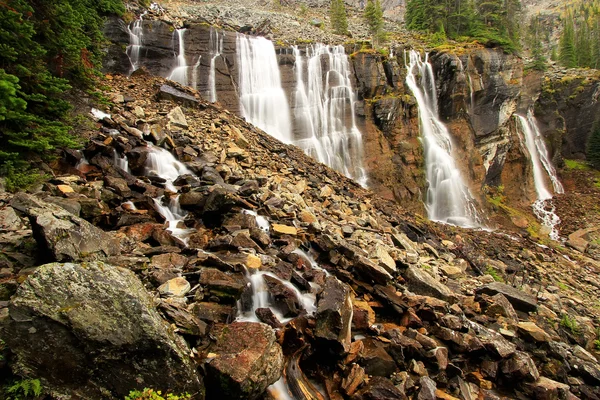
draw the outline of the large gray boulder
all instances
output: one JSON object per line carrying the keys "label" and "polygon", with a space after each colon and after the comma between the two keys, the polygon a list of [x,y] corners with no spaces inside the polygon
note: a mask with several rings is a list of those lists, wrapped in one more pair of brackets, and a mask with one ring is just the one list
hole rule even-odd
{"label": "large gray boulder", "polygon": [[94,226],[85,220],[74,215],[57,205],[45,202],[41,199],[25,193],[17,193],[11,203],[12,207],[26,215],[30,221],[34,237],[42,249],[48,249],[48,261],[57,261],[61,262],[76,261],[87,259],[97,259],[120,254],[119,242],[111,235]]}
{"label": "large gray boulder", "polygon": [[177,393],[190,392],[196,400],[204,397],[202,381],[187,353],[188,349],[183,341],[175,336],[154,308],[153,302],[140,281],[131,271],[97,262],[79,264],[49,264],[39,267],[19,288],[10,305],[8,321],[2,326],[2,336],[15,356],[14,369],[21,375],[38,379],[59,398],[122,399],[132,390],[147,387]]}

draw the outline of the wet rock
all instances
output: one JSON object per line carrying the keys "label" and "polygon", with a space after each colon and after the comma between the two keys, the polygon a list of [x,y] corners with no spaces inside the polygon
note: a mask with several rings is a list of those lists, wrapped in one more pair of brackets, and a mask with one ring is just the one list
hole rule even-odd
{"label": "wet rock", "polygon": [[485,346],[487,350],[496,353],[499,357],[505,358],[515,353],[517,346],[507,340],[499,333],[476,323],[470,322],[470,326],[475,334],[477,335],[477,339]]}
{"label": "wet rock", "polygon": [[36,197],[23,193],[18,193],[13,199],[11,205],[17,210],[28,216],[31,223],[34,236],[40,247],[49,250],[48,256],[57,261],[72,261],[84,259],[96,259],[116,255],[120,253],[118,242],[111,236],[82,219],[71,214],[62,208],[52,204],[44,203]]}
{"label": "wet rock", "polygon": [[357,364],[352,364],[351,368],[347,375],[343,379],[341,385],[342,390],[349,396],[352,396],[356,391],[363,383],[365,379],[365,373],[364,369]]}
{"label": "wet rock", "polygon": [[528,354],[520,351],[516,351],[511,358],[502,361],[500,366],[502,374],[508,379],[514,382],[524,381],[533,382],[539,378],[539,373],[534,362]]}
{"label": "wet rock", "polygon": [[271,295],[276,308],[281,311],[284,317],[293,317],[298,315],[302,309],[302,307],[298,298],[293,290],[285,285],[281,280],[274,278],[266,274],[263,278]]}
{"label": "wet rock", "polygon": [[168,326],[153,308],[153,302],[139,280],[131,271],[101,263],[90,262],[85,264],[49,264],[39,267],[21,286],[10,307],[10,321],[4,326],[2,335],[16,356],[15,370],[26,371],[42,381],[43,387],[52,387],[57,394],[87,398],[108,398],[122,398],[135,388],[151,387],[168,391],[198,393],[203,391],[201,380],[187,354],[189,349],[169,331]]}
{"label": "wet rock", "polygon": [[415,293],[439,298],[446,301],[452,302],[456,300],[456,296],[447,286],[436,280],[423,270],[411,264],[405,274],[405,278],[407,281],[409,289]]}
{"label": "wet rock", "polygon": [[168,319],[174,322],[181,333],[194,336],[205,336],[207,329],[207,324],[178,304],[169,303],[165,301],[161,301],[159,308]]}
{"label": "wet rock", "polygon": [[238,275],[226,273],[214,268],[201,268],[199,283],[208,294],[218,297],[222,302],[233,303],[238,299],[246,285],[245,281],[238,276]]}
{"label": "wet rock", "polygon": [[218,327],[210,333],[216,340],[209,350],[217,356],[206,364],[207,378],[207,397],[212,398],[243,399],[255,399],[262,395],[266,388],[278,380],[281,375],[283,367],[283,356],[281,348],[277,342],[274,331],[268,326],[262,323],[236,322],[229,325]]}
{"label": "wet rock", "polygon": [[353,315],[352,322],[355,329],[360,330],[366,330],[370,328],[370,326],[374,324],[376,316],[374,311],[367,302],[358,300],[353,301]]}
{"label": "wet rock", "polygon": [[256,308],[255,313],[256,317],[262,322],[266,324],[275,329],[279,329],[283,326],[276,316],[270,308]]}
{"label": "wet rock", "polygon": [[509,285],[498,282],[494,282],[475,289],[476,293],[482,293],[494,296],[499,293],[505,296],[515,309],[525,312],[533,312],[537,310],[537,300],[532,296]]}
{"label": "wet rock", "polygon": [[326,279],[322,292],[318,296],[316,319],[315,336],[330,342],[342,352],[348,351],[351,340],[352,304],[350,287],[331,276]]}

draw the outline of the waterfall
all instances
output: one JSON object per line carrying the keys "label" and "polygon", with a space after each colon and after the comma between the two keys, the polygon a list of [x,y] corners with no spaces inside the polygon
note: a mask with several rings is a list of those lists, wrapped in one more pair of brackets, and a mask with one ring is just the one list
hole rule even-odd
{"label": "waterfall", "polygon": [[537,199],[532,206],[534,213],[542,223],[542,224],[550,229],[550,238],[557,241],[559,237],[559,232],[557,226],[560,222],[560,218],[555,213],[555,209],[551,202],[552,194],[546,185],[544,171],[545,170],[553,186],[554,192],[559,194],[564,193],[563,187],[549,158],[547,150],[536,120],[530,108],[526,117],[517,115],[525,140],[525,146],[530,156]]}
{"label": "waterfall", "polygon": [[197,60],[192,69],[192,71],[191,86],[195,89],[197,89],[198,83],[198,70],[200,66],[201,60],[201,55],[198,55],[198,56]]}
{"label": "waterfall", "polygon": [[[173,183],[180,175],[188,174],[192,174],[190,170],[182,163],[175,159],[175,157],[168,151],[159,147],[151,146],[146,163],[146,174],[154,173],[165,180],[165,189],[176,194],[177,190]],[[179,202],[179,196],[165,196],[153,199],[157,210],[163,217],[168,224],[168,229],[174,237],[179,238],[182,242],[187,243],[187,236],[194,230],[179,227],[187,214],[181,208]],[[164,203],[168,200],[167,204]]]}
{"label": "waterfall", "polygon": [[[296,131],[300,137],[295,139],[294,144],[303,149],[307,154],[358,182],[365,187],[367,183],[367,177],[362,165],[363,154],[362,135],[356,125],[354,109],[355,98],[351,83],[349,62],[343,46],[327,46],[320,43],[307,48],[306,65],[298,47],[293,47],[295,59],[296,85],[294,104]],[[303,81],[306,68],[307,82]]]}
{"label": "waterfall", "polygon": [[209,101],[213,103],[217,101],[216,82],[216,76],[215,65],[217,57],[220,57],[223,50],[223,39],[224,35],[219,33],[215,28],[211,27],[210,30],[210,36],[209,40],[210,44],[210,51],[211,57],[209,74],[208,83],[209,90],[208,97]]}
{"label": "waterfall", "polygon": [[169,75],[168,79],[175,81],[183,85],[188,85],[188,68],[185,53],[185,45],[184,36],[186,29],[177,29],[173,34],[173,47],[175,47],[175,36],[177,36],[178,50],[175,54],[176,58],[176,65]]}
{"label": "waterfall", "polygon": [[143,46],[143,25],[142,27],[143,18],[147,12],[144,12],[138,19],[132,22],[128,25],[127,29],[129,36],[129,44],[126,49],[126,53],[130,60],[131,66],[129,73],[130,74],[139,68],[140,57],[140,53]]}
{"label": "waterfall", "polygon": [[115,148],[114,150],[113,148],[113,161],[114,165],[118,167],[128,173],[131,173],[128,163],[128,159],[126,155],[119,155]]}
{"label": "waterfall", "polygon": [[469,227],[478,226],[479,224],[474,202],[453,159],[451,137],[446,127],[438,118],[437,96],[433,71],[426,54],[425,61],[421,60],[420,54],[414,51],[410,51],[409,61],[406,81],[417,101],[419,111],[420,131],[425,154],[426,176],[428,186],[425,204],[430,220],[442,222]]}
{"label": "waterfall", "polygon": [[291,125],[288,101],[282,88],[276,53],[272,42],[262,37],[251,37],[238,33],[236,38],[237,52],[237,64],[239,75],[240,108],[243,117],[249,122],[276,138],[285,143],[291,143]]}

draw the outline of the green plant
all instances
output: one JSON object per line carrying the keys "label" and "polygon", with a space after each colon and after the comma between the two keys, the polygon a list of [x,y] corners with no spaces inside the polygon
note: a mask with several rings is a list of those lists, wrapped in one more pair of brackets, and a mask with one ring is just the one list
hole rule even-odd
{"label": "green plant", "polygon": [[504,279],[502,278],[497,270],[491,266],[488,265],[486,268],[486,274],[490,275],[496,282],[504,282]]}
{"label": "green plant", "polygon": [[375,47],[379,44],[382,39],[385,39],[385,33],[383,32],[384,24],[383,15],[383,11],[379,0],[368,0],[364,10],[364,17],[369,27],[369,30],[372,36],[372,39]]}
{"label": "green plant", "polygon": [[344,0],[332,0],[330,7],[330,19],[332,28],[334,32],[340,35],[348,35],[348,25],[345,4]]}
{"label": "green plant", "polygon": [[178,395],[168,393],[166,396],[167,397],[163,396],[161,391],[148,388],[144,388],[142,391],[136,390],[132,390],[125,398],[125,400],[187,400],[191,399],[191,395],[187,393]]}
{"label": "green plant", "polygon": [[572,170],[589,170],[589,166],[583,161],[577,160],[568,159],[564,159],[564,162],[567,169]]}
{"label": "green plant", "polygon": [[588,140],[587,147],[587,159],[595,169],[600,170],[600,123],[596,123]]}
{"label": "green plant", "polygon": [[41,382],[37,379],[22,379],[24,380],[17,381],[8,386],[6,390],[7,400],[19,400],[26,399],[32,397],[39,397],[42,393],[42,389]]}
{"label": "green plant", "polygon": [[561,290],[564,290],[562,291],[568,290],[568,286],[565,284],[561,282],[558,282],[557,285]]}
{"label": "green plant", "polygon": [[571,331],[571,333],[575,334],[579,333],[580,328],[578,324],[574,318],[570,318],[567,314],[564,314],[560,322],[560,326],[561,326]]}

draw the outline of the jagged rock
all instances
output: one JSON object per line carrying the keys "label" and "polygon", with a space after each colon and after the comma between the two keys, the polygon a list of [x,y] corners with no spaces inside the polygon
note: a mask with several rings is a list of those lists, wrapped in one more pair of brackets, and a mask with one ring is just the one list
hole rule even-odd
{"label": "jagged rock", "polygon": [[31,224],[34,235],[39,246],[48,250],[51,258],[58,261],[73,261],[85,259],[96,259],[119,254],[120,250],[116,239],[82,219],[71,214],[62,208],[52,204],[43,203],[39,198],[23,193],[17,193],[11,203],[12,207],[28,216]]}
{"label": "jagged rock", "polygon": [[351,368],[347,375],[343,379],[341,385],[342,390],[349,396],[352,396],[364,381],[365,375],[364,369],[357,364],[352,364]]}
{"label": "jagged rock", "polygon": [[363,347],[360,353],[360,358],[359,362],[364,369],[364,372],[369,375],[377,376],[388,377],[395,372],[397,368],[394,360],[386,351],[383,343],[373,338],[362,339]]}
{"label": "jagged rock", "polygon": [[352,322],[355,329],[360,330],[366,330],[370,328],[375,322],[376,315],[374,311],[368,303],[368,302],[357,300],[353,300],[353,315]]}
{"label": "jagged rock", "polygon": [[168,296],[181,297],[185,296],[191,289],[191,285],[185,278],[181,277],[177,277],[170,280],[161,285],[158,289],[159,293],[164,296]]}
{"label": "jagged rock", "polygon": [[200,272],[200,277],[199,282],[206,293],[207,290],[210,295],[218,297],[220,301],[234,303],[238,299],[246,285],[245,281],[236,275],[231,275],[214,268],[202,268]]}
{"label": "jagged rock", "polygon": [[535,364],[531,358],[527,353],[520,351],[516,351],[512,356],[512,357],[501,362],[501,371],[506,378],[514,382],[524,381],[529,382],[537,381],[540,375]]}
{"label": "jagged rock", "polygon": [[211,332],[216,341],[211,347],[211,351],[216,357],[206,364],[207,378],[207,394],[209,398],[246,399],[255,399],[262,395],[266,388],[278,380],[281,375],[283,367],[283,354],[280,346],[276,341],[275,333],[270,327],[262,323],[240,322],[235,322],[229,325],[219,327]]}
{"label": "jagged rock", "polygon": [[512,305],[504,295],[499,293],[492,297],[493,303],[486,309],[486,314],[490,316],[500,315],[504,317],[508,318],[514,322],[517,322],[519,319]]}
{"label": "jagged rock", "polygon": [[393,275],[396,271],[396,264],[394,260],[383,246],[377,245],[375,251],[375,256],[379,261],[381,266],[386,269],[386,271]]}
{"label": "jagged rock", "polygon": [[232,306],[219,304],[217,303],[202,302],[200,303],[195,303],[193,306],[193,313],[200,319],[204,321],[213,322],[220,322],[224,323],[230,321],[234,315],[234,310]]}
{"label": "jagged rock", "polygon": [[300,301],[293,290],[288,287],[280,280],[265,274],[263,278],[267,286],[268,291],[272,297],[275,307],[282,312],[284,317],[293,317],[298,315],[302,309]]}
{"label": "jagged rock", "polygon": [[432,379],[427,376],[420,377],[419,383],[421,387],[417,396],[417,400],[436,400],[436,388],[437,390],[436,384]]}
{"label": "jagged rock", "polygon": [[171,86],[167,85],[162,85],[159,90],[159,98],[172,101],[186,106],[195,106],[200,103],[196,98],[186,93],[176,89]]}
{"label": "jagged rock", "polygon": [[451,302],[456,301],[456,296],[447,286],[436,280],[423,270],[411,264],[405,274],[405,278],[407,281],[409,289],[415,293],[439,298]]}
{"label": "jagged rock", "polygon": [[552,380],[542,376],[536,382],[530,383],[524,386],[525,390],[529,396],[536,399],[543,400],[568,399],[572,396],[569,385]]}
{"label": "jagged rock", "polygon": [[295,227],[283,225],[281,224],[272,224],[271,227],[274,233],[281,235],[290,235],[294,236],[297,235],[297,230]]}
{"label": "jagged rock", "polygon": [[315,336],[319,338],[335,344],[340,350],[344,352],[348,351],[351,341],[351,329],[352,309],[351,290],[348,286],[337,279],[331,276],[326,279],[323,289],[318,298],[316,318]]}
{"label": "jagged rock", "polygon": [[478,340],[490,351],[495,353],[502,358],[505,358],[515,353],[517,346],[507,340],[499,333],[495,331],[478,324],[471,322],[470,325],[476,335]]}
{"label": "jagged rock", "polygon": [[199,336],[205,336],[207,329],[207,324],[195,316],[178,304],[172,304],[162,300],[159,306],[160,310],[166,315],[168,319],[172,320],[180,331],[188,335]]}
{"label": "jagged rock", "polygon": [[382,377],[375,376],[370,379],[368,383],[353,396],[351,400],[390,400],[407,399],[406,395],[396,388],[390,380]]}
{"label": "jagged rock", "polygon": [[532,296],[509,285],[498,282],[494,282],[476,289],[476,293],[482,293],[494,296],[499,293],[503,295],[508,299],[515,309],[526,312],[533,312],[537,310],[537,300]]}
{"label": "jagged rock", "polygon": [[122,399],[131,389],[148,387],[178,392],[203,393],[202,382],[187,354],[187,347],[169,331],[168,326],[153,308],[153,302],[139,280],[131,271],[101,263],[91,262],[83,264],[49,264],[39,267],[20,287],[10,306],[10,319],[3,329],[3,337],[16,357],[16,370],[41,380],[44,387],[51,389],[56,395],[73,396],[84,398],[109,398]]}
{"label": "jagged rock", "polygon": [[384,285],[391,280],[392,280],[392,276],[382,267],[363,256],[357,256],[354,261],[354,267],[361,276],[365,279],[371,280],[379,284]]}
{"label": "jagged rock", "polygon": [[21,220],[12,207],[7,207],[0,210],[0,229],[5,230],[19,230],[22,226]]}
{"label": "jagged rock", "polygon": [[180,107],[176,107],[171,110],[167,116],[169,120],[169,125],[185,129],[189,128],[188,127],[188,123],[184,114]]}
{"label": "jagged rock", "polygon": [[527,340],[536,342],[541,343],[547,342],[551,340],[550,336],[547,333],[532,322],[518,322],[518,333],[522,336]]}
{"label": "jagged rock", "polygon": [[256,317],[262,322],[270,326],[275,329],[279,329],[283,326],[277,317],[270,308],[256,308],[255,313]]}

